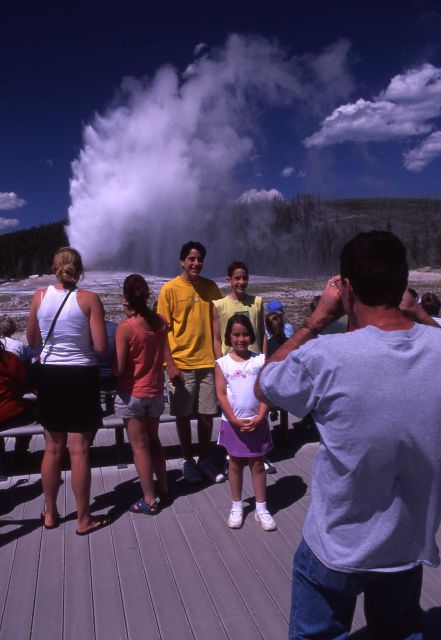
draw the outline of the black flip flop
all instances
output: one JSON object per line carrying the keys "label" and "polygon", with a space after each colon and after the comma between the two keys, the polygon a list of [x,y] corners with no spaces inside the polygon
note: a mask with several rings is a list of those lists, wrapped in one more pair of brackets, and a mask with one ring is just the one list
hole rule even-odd
{"label": "black flip flop", "polygon": [[42,511],[40,517],[42,524],[45,529],[50,530],[54,529],[58,527],[60,523],[60,517],[58,513],[57,512],[54,524],[50,525],[46,525],[45,522],[45,518],[47,513],[46,511]]}
{"label": "black flip flop", "polygon": [[86,536],[105,527],[110,525],[112,521],[106,516],[103,515],[93,518],[94,524],[89,528],[83,531],[76,530],[76,535],[81,536]]}

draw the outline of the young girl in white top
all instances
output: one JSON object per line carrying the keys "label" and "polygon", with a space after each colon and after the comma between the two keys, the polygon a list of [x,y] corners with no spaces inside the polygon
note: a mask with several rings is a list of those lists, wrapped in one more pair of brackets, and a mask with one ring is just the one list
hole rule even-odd
{"label": "young girl in white top", "polygon": [[216,361],[215,370],[216,392],[223,413],[218,443],[226,448],[230,457],[228,474],[233,501],[228,523],[229,528],[241,528],[243,521],[242,488],[244,466],[249,465],[256,498],[256,507],[255,518],[266,532],[277,528],[274,520],[268,511],[266,504],[266,477],[263,459],[272,447],[266,414],[268,409],[267,405],[258,401],[254,395],[253,389],[256,378],[264,363],[265,356],[250,352],[249,347],[255,340],[255,334],[249,318],[245,315],[238,313],[230,317],[227,323],[225,334],[225,344],[232,348],[231,352]]}

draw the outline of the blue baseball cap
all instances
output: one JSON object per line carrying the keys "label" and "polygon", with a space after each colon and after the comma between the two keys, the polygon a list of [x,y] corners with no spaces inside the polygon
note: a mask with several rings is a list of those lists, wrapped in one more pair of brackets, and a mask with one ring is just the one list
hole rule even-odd
{"label": "blue baseball cap", "polygon": [[284,308],[281,302],[277,300],[272,300],[268,302],[267,307],[267,312],[270,313],[284,313]]}

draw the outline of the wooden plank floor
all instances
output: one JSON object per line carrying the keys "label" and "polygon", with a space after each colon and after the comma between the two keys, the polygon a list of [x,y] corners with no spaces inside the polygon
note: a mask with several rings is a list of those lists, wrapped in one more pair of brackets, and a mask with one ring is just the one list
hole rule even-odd
{"label": "wooden plank floor", "polygon": [[[229,486],[225,484],[188,488],[181,480],[181,460],[168,457],[167,466],[176,498],[173,504],[153,518],[130,514],[126,507],[140,495],[133,464],[122,470],[113,465],[115,458],[111,431],[102,430],[98,434],[93,453],[92,493],[94,513],[110,512],[114,519],[112,526],[85,538],[75,536],[75,508],[70,486],[70,471],[64,470],[58,508],[64,519],[59,529],[48,531],[41,529],[39,516],[44,504],[38,469],[43,443],[41,436],[34,436],[31,446],[33,451],[24,469],[0,485],[0,640],[139,640],[147,638],[157,640],[193,639],[200,640],[281,640],[287,637],[290,597],[290,579],[293,551],[300,540],[303,522],[310,499],[309,489],[312,460],[319,445],[291,439],[288,448],[277,448],[273,455],[278,473],[268,477],[268,501],[278,524],[278,532],[264,533],[254,520],[253,494],[249,474],[245,473],[244,492],[246,517],[243,529],[231,531],[226,524],[230,503]],[[428,638],[441,638],[441,569],[425,568],[422,601],[429,625]],[[351,639],[366,639],[362,602],[358,600]],[[173,425],[162,425],[161,430],[169,452],[175,453],[177,441]]]}

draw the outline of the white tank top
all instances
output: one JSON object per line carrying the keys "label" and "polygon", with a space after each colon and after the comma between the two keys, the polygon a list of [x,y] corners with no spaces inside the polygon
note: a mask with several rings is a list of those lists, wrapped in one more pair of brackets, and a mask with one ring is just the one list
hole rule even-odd
{"label": "white tank top", "polygon": [[[57,319],[55,326],[41,354],[41,362],[45,364],[91,366],[96,364],[97,360],[92,343],[88,318],[78,305],[77,296],[77,288],[70,295]],[[37,317],[43,342],[44,342],[54,317],[67,293],[64,289],[58,290],[52,284],[48,288],[37,313]]]}
{"label": "white tank top", "polygon": [[[236,418],[251,418],[258,414],[260,406],[260,401],[254,396],[254,384],[259,372],[262,368],[265,362],[265,356],[262,354],[254,354],[247,361],[237,362],[228,354],[216,360],[225,378],[227,386],[227,398]],[[222,414],[223,419],[227,420],[226,415]]]}

